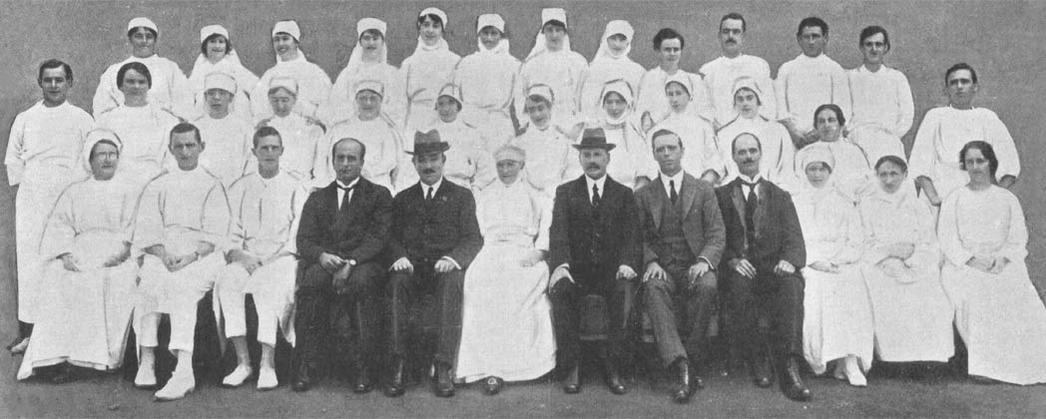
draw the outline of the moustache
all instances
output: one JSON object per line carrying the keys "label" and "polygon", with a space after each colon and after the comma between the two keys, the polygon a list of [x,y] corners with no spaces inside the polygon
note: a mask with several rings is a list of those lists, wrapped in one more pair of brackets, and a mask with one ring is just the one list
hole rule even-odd
{"label": "moustache", "polygon": [[424,174],[435,174],[437,170],[433,169],[423,169],[421,173]]}
{"label": "moustache", "polygon": [[742,159],[742,164],[750,164],[755,162],[755,159],[744,159],[743,161]]}
{"label": "moustache", "polygon": [[590,165],[586,165],[585,168],[587,170],[597,170],[602,168],[603,167],[597,164],[588,164]]}

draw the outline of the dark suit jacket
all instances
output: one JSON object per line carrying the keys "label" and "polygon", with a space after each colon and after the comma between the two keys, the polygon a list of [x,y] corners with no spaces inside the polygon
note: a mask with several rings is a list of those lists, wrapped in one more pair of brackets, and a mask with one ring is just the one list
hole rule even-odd
{"label": "dark suit jacket", "polygon": [[377,185],[360,176],[346,211],[339,211],[336,182],[312,193],[305,203],[297,236],[297,246],[300,254],[307,263],[316,263],[320,254],[326,252],[363,263],[377,259],[388,241],[391,215],[392,196],[385,187]]}
{"label": "dark suit jacket", "polygon": [[392,236],[387,249],[390,264],[402,257],[406,257],[416,264],[419,259],[436,260],[444,256],[450,257],[465,271],[482,246],[483,242],[476,216],[476,204],[471,191],[444,178],[441,185],[430,202],[425,200],[420,182],[397,194],[393,201],[393,219]]}
{"label": "dark suit jacket", "polygon": [[631,190],[608,177],[601,192],[601,205],[597,210],[590,202],[585,175],[557,187],[554,203],[552,223],[550,229],[550,268],[554,269],[564,263],[569,263],[573,267],[578,265],[599,266],[616,269],[619,265],[627,265],[639,272],[639,252],[635,201]]}
{"label": "dark suit jacket", "polygon": [[[686,172],[679,188],[683,219],[682,224],[684,237],[693,254],[694,259],[705,258],[712,268],[717,268],[725,245],[725,228],[714,189],[709,183],[695,178]],[[659,259],[653,245],[658,239],[663,209],[671,204],[660,176],[635,192],[638,211],[643,253],[643,266]]]}
{"label": "dark suit jacket", "polygon": [[722,256],[724,261],[739,258],[748,259],[760,271],[770,270],[781,260],[787,261],[798,269],[806,265],[805,246],[800,226],[792,200],[789,194],[765,179],[759,185],[757,206],[753,221],[755,225],[755,243],[747,244],[745,234],[745,199],[742,195],[740,178],[716,189],[716,193],[726,228],[727,243]]}

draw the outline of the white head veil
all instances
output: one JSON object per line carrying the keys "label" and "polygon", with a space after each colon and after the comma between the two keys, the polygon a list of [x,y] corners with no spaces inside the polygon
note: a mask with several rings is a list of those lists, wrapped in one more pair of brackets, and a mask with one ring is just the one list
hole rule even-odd
{"label": "white head veil", "polygon": [[[505,32],[505,21],[499,14],[483,14],[478,17],[477,22],[477,45],[479,53],[500,54],[505,54],[509,53],[510,47],[510,41],[504,36]],[[483,44],[482,40],[478,34],[488,25],[497,29],[502,33],[502,37],[498,44],[495,48],[488,50]]]}
{"label": "white head veil", "polygon": [[351,53],[350,57],[343,74],[354,74],[364,65],[365,61],[364,52],[359,40],[364,32],[370,30],[376,30],[382,35],[382,44],[378,50],[378,57],[374,62],[382,64],[387,63],[387,47],[386,38],[387,24],[383,20],[368,17],[359,20],[356,27],[357,33],[357,41]]}
{"label": "white head veil", "polygon": [[[91,154],[95,145],[104,140],[114,143],[117,148],[117,151],[122,153],[123,143],[119,136],[114,132],[105,128],[95,128],[87,133],[83,149],[83,162],[86,169],[89,174],[93,174],[90,162]],[[117,170],[119,170],[119,166],[117,166]]]}
{"label": "white head veil", "polygon": [[[599,97],[599,106],[605,122],[610,125],[616,125],[624,122],[629,119],[633,107],[634,93],[633,87],[629,83],[623,79],[616,79],[605,83]],[[628,107],[621,117],[612,120],[603,108],[602,104],[606,97],[610,93],[616,93],[623,97]]]}
{"label": "white head veil", "polygon": [[[634,38],[634,30],[628,21],[621,20],[614,20],[607,23],[606,27],[600,42],[600,45],[595,56],[592,61],[594,64],[597,60],[604,59],[619,59],[623,58],[627,59],[632,47],[632,42]],[[623,53],[617,56],[613,55],[608,44],[608,38],[618,34],[625,35],[628,45]]]}
{"label": "white head veil", "polygon": [[[547,52],[546,38],[543,32],[544,26],[549,22],[554,20],[563,23],[566,28],[567,24],[566,11],[561,8],[546,8],[541,11],[542,23],[537,34],[534,46],[524,61],[528,61],[532,58],[543,53]],[[563,39],[563,51],[571,51],[571,47],[569,33],[566,33]]]}
{"label": "white head veil", "polygon": [[[303,48],[302,50],[300,43],[302,35],[301,30],[296,21],[292,20],[277,21],[272,30],[271,36],[273,37],[279,33],[286,33],[293,37],[298,43],[298,56],[295,60],[307,61]],[[276,55],[276,59],[277,63],[283,62],[278,53]]]}
{"label": "white head veil", "polygon": [[[420,33],[419,32],[414,54],[424,51],[449,51],[449,46],[443,35],[435,45],[430,47],[424,43]],[[430,7],[421,11],[419,15],[419,19],[428,15],[434,15],[440,18],[444,32],[448,26],[447,14],[440,9],[434,7]]]}

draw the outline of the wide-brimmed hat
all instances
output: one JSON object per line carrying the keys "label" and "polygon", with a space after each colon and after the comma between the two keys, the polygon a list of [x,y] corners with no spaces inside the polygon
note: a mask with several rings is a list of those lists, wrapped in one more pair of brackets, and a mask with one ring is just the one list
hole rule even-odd
{"label": "wide-brimmed hat", "polygon": [[590,129],[585,129],[583,133],[581,143],[572,145],[572,146],[578,150],[598,148],[609,151],[615,148],[617,144],[607,143],[605,133],[602,128],[592,128]]}
{"label": "wide-brimmed hat", "polygon": [[446,151],[451,147],[448,143],[441,140],[439,132],[435,129],[426,132],[416,131],[414,135],[414,143],[413,150],[407,150],[406,153],[413,155],[421,155],[433,153],[441,153]]}

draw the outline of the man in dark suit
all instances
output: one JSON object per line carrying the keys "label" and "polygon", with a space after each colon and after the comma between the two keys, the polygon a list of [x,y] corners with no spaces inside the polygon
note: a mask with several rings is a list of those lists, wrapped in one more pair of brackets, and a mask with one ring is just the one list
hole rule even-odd
{"label": "man in dark suit", "polygon": [[420,294],[434,294],[439,317],[438,345],[433,352],[437,376],[436,396],[451,397],[454,393],[451,370],[455,361],[461,334],[464,272],[483,245],[476,216],[476,205],[472,192],[443,178],[443,169],[449,144],[440,140],[439,131],[433,130],[425,133],[416,131],[412,161],[420,178],[420,182],[397,194],[393,201],[393,220],[392,235],[387,250],[387,256],[393,261],[388,289],[392,300],[392,339],[393,373],[385,394],[394,397],[404,394],[404,371],[408,345],[408,307],[416,303]]}
{"label": "man in dark suit", "polygon": [[[756,386],[770,387],[770,355],[766,351],[771,347],[776,358],[781,388],[786,396],[797,401],[809,401],[812,395],[801,380],[798,361],[802,358],[803,280],[796,269],[805,265],[805,247],[799,222],[790,195],[760,176],[761,144],[755,134],[743,133],[732,140],[732,157],[739,169],[739,178],[715,190],[726,227],[726,245],[722,258],[724,263],[721,269],[725,278],[725,300],[730,317],[727,326],[736,348],[745,355],[753,372]],[[770,325],[769,335],[758,327],[760,317]]]}
{"label": "man in dark suit", "polygon": [[[718,264],[725,242],[725,230],[713,187],[705,181],[696,179],[681,168],[681,160],[685,151],[680,137],[670,130],[658,130],[652,137],[653,154],[660,167],[659,177],[638,190],[636,194],[642,245],[642,258],[645,268],[642,283],[646,311],[652,324],[659,352],[664,365],[674,370],[678,379],[672,398],[679,403],[688,402],[695,387],[704,387],[701,375],[692,372],[690,363],[699,361],[707,354],[706,341],[716,297],[716,275],[713,268]],[[680,337],[680,330],[686,332],[685,342]],[[677,309],[684,315],[677,317]],[[685,322],[677,325],[677,318]]]}
{"label": "man in dark suit", "polygon": [[617,363],[627,362],[628,346],[627,322],[634,292],[638,254],[635,201],[631,190],[605,175],[614,144],[608,144],[602,129],[585,130],[580,144],[573,146],[579,150],[579,160],[585,174],[577,179],[561,185],[556,190],[550,234],[550,266],[555,267],[550,279],[549,293],[552,304],[559,365],[568,371],[562,387],[566,393],[578,393],[581,387],[580,374],[579,310],[582,297],[593,294],[602,296],[606,302],[609,333],[608,347],[602,347],[607,385],[614,394],[624,394],[627,390],[617,371]]}
{"label": "man in dark suit", "polygon": [[[362,394],[371,390],[369,366],[374,364],[378,342],[377,331],[381,323],[380,286],[386,270],[379,257],[387,242],[390,226],[392,198],[389,191],[360,176],[366,152],[365,145],[356,139],[346,138],[336,142],[332,149],[332,162],[337,178],[331,184],[311,194],[305,203],[297,237],[297,246],[301,257],[296,296],[296,319],[298,368],[292,386],[295,391],[304,391],[310,388],[330,328],[332,304],[338,305],[335,316],[353,316],[360,339],[353,360],[357,373],[354,391]],[[350,328],[351,322],[335,319],[340,329]],[[337,331],[343,338],[350,335],[345,329]],[[354,303],[356,310],[350,310]]]}

